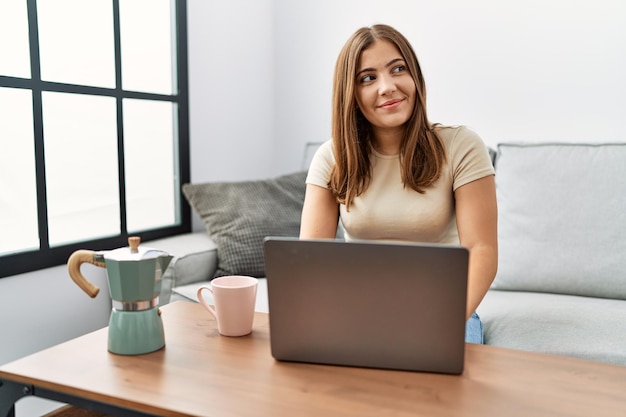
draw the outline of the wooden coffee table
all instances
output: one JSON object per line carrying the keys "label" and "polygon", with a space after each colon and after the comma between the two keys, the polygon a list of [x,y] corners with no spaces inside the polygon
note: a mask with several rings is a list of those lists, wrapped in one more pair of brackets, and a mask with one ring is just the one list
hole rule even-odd
{"label": "wooden coffee table", "polygon": [[626,415],[626,367],[562,357],[525,352],[489,346],[467,344],[465,372],[461,375],[452,375],[304,364],[275,361],[270,354],[268,314],[256,313],[253,334],[235,339],[218,335],[214,319],[197,303],[177,302],[162,308],[167,347],[157,352],[136,356],[120,356],[107,352],[107,330],[102,329],[0,367],[0,417],[13,413],[13,402],[26,395],[35,395],[117,415],[202,416],[362,416],[366,415],[425,416],[622,416]]}

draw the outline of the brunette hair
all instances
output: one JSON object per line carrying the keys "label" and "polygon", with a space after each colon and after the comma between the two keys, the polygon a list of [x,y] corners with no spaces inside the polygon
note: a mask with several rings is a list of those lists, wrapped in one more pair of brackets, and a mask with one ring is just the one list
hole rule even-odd
{"label": "brunette hair", "polygon": [[367,188],[371,179],[370,153],[371,125],[360,111],[356,101],[356,81],[357,67],[362,51],[368,48],[377,40],[386,40],[397,46],[416,85],[416,98],[413,112],[406,124],[404,137],[400,146],[401,176],[404,184],[421,193],[438,179],[445,160],[445,150],[439,138],[427,118],[425,82],[414,50],[406,38],[395,29],[387,25],[376,25],[358,29],[348,40],[340,52],[335,67],[332,104],[332,135],[335,164],[330,173],[329,188],[336,197],[338,202],[349,207],[355,197],[363,193]]}

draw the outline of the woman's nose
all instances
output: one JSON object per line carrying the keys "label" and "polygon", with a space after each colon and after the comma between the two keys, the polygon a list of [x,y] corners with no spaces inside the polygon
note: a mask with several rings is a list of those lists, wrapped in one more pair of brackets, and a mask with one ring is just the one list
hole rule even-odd
{"label": "woman's nose", "polygon": [[382,95],[386,95],[392,93],[396,90],[396,86],[393,77],[386,75],[388,76],[381,76],[378,78],[379,82],[379,94]]}

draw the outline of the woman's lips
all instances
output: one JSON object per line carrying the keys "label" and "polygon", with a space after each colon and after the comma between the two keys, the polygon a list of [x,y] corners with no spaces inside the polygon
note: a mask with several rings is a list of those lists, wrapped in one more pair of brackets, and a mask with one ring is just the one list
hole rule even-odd
{"label": "woman's lips", "polygon": [[401,99],[392,99],[394,100],[389,100],[383,103],[379,106],[379,108],[386,109],[394,109],[399,106],[402,101]]}

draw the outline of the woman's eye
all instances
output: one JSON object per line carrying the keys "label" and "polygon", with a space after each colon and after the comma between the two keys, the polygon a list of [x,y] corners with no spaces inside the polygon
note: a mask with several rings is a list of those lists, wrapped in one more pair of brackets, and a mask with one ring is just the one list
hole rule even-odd
{"label": "woman's eye", "polygon": [[374,80],[376,78],[372,75],[366,75],[361,78],[361,82],[365,83],[366,82],[370,82]]}
{"label": "woman's eye", "polygon": [[402,65],[401,65],[394,67],[393,72],[396,73],[404,72],[406,70],[406,66]]}

